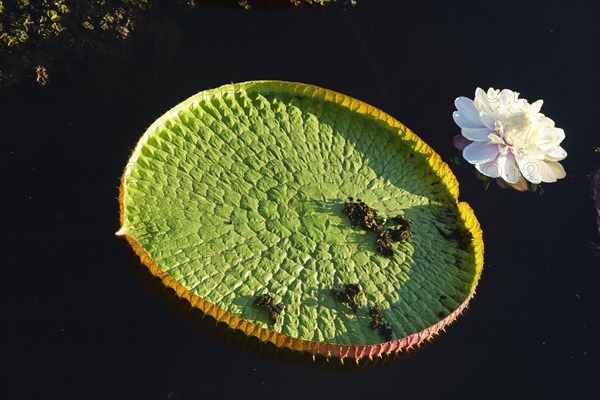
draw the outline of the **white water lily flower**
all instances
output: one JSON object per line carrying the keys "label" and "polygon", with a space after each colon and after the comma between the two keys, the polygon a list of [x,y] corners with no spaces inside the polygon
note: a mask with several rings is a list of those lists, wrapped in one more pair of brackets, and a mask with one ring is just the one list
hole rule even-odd
{"label": "white water lily flower", "polygon": [[563,160],[568,153],[559,145],[565,137],[564,130],[555,127],[555,122],[540,113],[542,99],[530,104],[524,99],[519,99],[519,93],[506,89],[501,91],[491,88],[487,92],[477,87],[474,100],[461,96],[454,101],[457,109],[453,114],[453,119],[461,129],[462,136],[455,138],[454,144],[463,151],[463,157],[484,175],[494,178],[500,178],[514,188],[520,190],[525,190],[528,181],[535,184],[542,182],[553,182],[566,176],[565,171],[558,161]]}

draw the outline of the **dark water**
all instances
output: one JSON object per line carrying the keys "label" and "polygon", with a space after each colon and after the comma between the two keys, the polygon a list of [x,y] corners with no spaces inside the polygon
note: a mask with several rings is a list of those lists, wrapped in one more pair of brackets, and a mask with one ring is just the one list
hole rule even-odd
{"label": "dark water", "polygon": [[[360,0],[356,8],[333,7],[325,9],[242,11],[202,4],[193,11],[173,7],[155,17],[169,28],[164,35],[135,39],[120,57],[56,69],[47,88],[4,89],[2,96],[2,143],[0,147],[4,211],[0,258],[3,274],[0,322],[0,399],[58,399],[367,398],[596,399],[600,394],[599,376],[600,258],[594,257],[593,244],[599,240],[590,188],[590,176],[600,161],[591,148],[599,145],[599,4],[595,2],[544,2],[460,3],[421,1],[406,2]],[[473,96],[476,87],[512,88],[531,101],[543,98],[543,111],[566,131],[566,179],[543,187],[543,193],[519,193],[492,186],[486,191],[470,170],[453,167],[461,184],[461,199],[471,203],[484,229],[487,259],[478,292],[469,309],[437,340],[412,356],[383,367],[354,372],[322,370],[259,355],[233,345],[183,319],[147,287],[126,243],[113,236],[118,227],[117,189],[121,172],[138,137],[163,112],[196,92],[228,83],[256,79],[281,79],[315,84],[359,98],[390,113],[417,133],[448,161],[457,154],[450,139],[458,130],[451,118],[455,96]]]}

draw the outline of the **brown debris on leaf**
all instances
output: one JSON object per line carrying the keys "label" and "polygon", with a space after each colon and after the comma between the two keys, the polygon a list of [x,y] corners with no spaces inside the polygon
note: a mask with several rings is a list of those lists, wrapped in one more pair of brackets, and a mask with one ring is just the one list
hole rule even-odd
{"label": "brown debris on leaf", "polygon": [[362,292],[360,288],[359,284],[346,284],[344,292],[338,290],[334,287],[330,288],[335,297],[343,303],[347,304],[355,311],[361,306],[360,302],[357,298]]}
{"label": "brown debris on leaf", "polygon": [[360,225],[363,229],[370,230],[377,232],[376,246],[378,251],[386,257],[392,257],[394,253],[392,243],[409,240],[412,234],[411,230],[412,222],[407,218],[401,215],[395,217],[391,219],[399,225],[394,228],[387,228],[385,226],[388,222],[387,218],[383,218],[379,217],[376,210],[366,205],[362,200],[349,197],[348,201],[345,202],[343,211],[350,219],[353,226]]}
{"label": "brown debris on leaf", "polygon": [[285,309],[285,304],[281,303],[275,304],[274,300],[269,294],[265,293],[255,299],[254,306],[263,309],[267,311],[269,315],[269,319],[271,324],[276,324],[278,318]]}
{"label": "brown debris on leaf", "polygon": [[344,211],[349,217],[353,226],[359,225],[365,229],[370,230],[379,231],[383,229],[387,221],[386,219],[379,218],[376,210],[366,205],[362,200],[358,199],[355,201],[353,197],[350,197],[344,204]]}
{"label": "brown debris on leaf", "polygon": [[374,306],[369,308],[369,317],[371,318],[370,327],[375,330],[377,330],[382,337],[387,341],[391,341],[393,336],[392,325],[386,320],[382,310],[379,306]]}
{"label": "brown debris on leaf", "polygon": [[378,235],[376,242],[377,248],[379,252],[383,255],[387,257],[392,257],[393,253],[392,244],[394,243],[394,239],[392,237],[390,230],[382,230]]}

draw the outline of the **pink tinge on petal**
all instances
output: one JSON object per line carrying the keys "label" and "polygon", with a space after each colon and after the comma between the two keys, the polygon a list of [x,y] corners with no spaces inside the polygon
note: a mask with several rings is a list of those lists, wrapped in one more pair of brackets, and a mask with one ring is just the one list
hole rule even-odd
{"label": "pink tinge on petal", "polygon": [[516,184],[519,180],[521,176],[515,157],[512,152],[507,153],[499,156],[496,160],[499,170],[501,178],[507,182],[511,184]]}
{"label": "pink tinge on petal", "polygon": [[498,145],[496,144],[491,144],[480,142],[474,142],[464,148],[463,152],[463,156],[468,162],[472,164],[476,164],[485,163],[494,160],[498,156],[499,152]]}
{"label": "pink tinge on petal", "polygon": [[520,174],[513,155],[511,152],[503,155],[499,154],[496,158],[486,163],[476,164],[476,169],[484,175],[492,178],[496,178],[500,177],[509,183],[515,183],[519,180]]}
{"label": "pink tinge on petal", "polygon": [[473,142],[461,135],[457,135],[453,137],[453,144],[457,149],[461,151],[470,144]]}

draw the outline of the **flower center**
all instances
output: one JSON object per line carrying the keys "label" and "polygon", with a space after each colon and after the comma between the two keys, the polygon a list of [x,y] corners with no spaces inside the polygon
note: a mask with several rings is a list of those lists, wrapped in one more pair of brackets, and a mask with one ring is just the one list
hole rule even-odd
{"label": "flower center", "polygon": [[498,149],[500,153],[500,154],[505,155],[511,147],[506,143],[505,139],[498,135],[494,133],[491,133],[487,136],[491,144],[495,144],[498,145]]}
{"label": "flower center", "polygon": [[502,137],[507,138],[515,134],[526,132],[532,124],[532,121],[528,113],[524,112],[518,112],[514,113],[510,113],[504,116],[501,116],[495,123],[495,129]]}
{"label": "flower center", "polygon": [[530,146],[533,122],[529,114],[521,111],[521,112],[508,113],[497,119],[494,123],[494,127],[495,133],[491,133],[487,136],[491,144],[497,144],[500,154],[506,154],[509,150],[516,155],[524,155]]}

